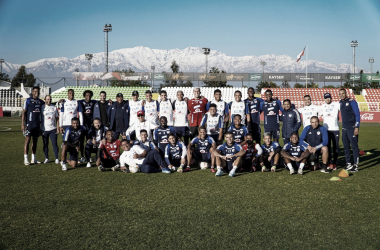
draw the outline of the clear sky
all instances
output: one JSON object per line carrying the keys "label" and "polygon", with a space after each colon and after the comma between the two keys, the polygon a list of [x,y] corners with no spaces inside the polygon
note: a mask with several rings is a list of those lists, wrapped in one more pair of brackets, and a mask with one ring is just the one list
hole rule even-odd
{"label": "clear sky", "polygon": [[222,0],[216,1],[165,1],[129,1],[67,0],[63,1],[49,0],[0,0],[0,57],[12,63],[23,64],[43,58],[60,57],[70,58],[86,53],[95,53],[104,51],[104,39],[103,26],[107,23],[111,23],[114,29],[109,35],[109,51],[141,45],[156,49],[183,49],[189,46],[206,47],[223,52],[230,56],[274,54],[278,55],[285,54],[295,57],[301,52],[305,45],[309,45],[309,59],[317,60],[336,64],[343,63],[352,63],[352,49],[349,42],[356,39],[360,43],[356,51],[356,65],[365,69],[370,70],[369,57],[374,57],[373,71],[380,70],[380,0],[329,0],[277,1],[273,0],[227,1]]}

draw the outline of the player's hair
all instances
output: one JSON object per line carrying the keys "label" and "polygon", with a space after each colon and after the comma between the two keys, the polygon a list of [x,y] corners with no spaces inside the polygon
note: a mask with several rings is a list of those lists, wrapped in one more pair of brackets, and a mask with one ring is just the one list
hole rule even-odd
{"label": "player's hair", "polygon": [[147,133],[147,130],[143,129],[141,131],[140,129],[140,134],[144,132]]}
{"label": "player's hair", "polygon": [[151,94],[153,93],[149,90],[146,90],[145,94]]}
{"label": "player's hair", "polygon": [[182,90],[179,90],[178,89],[177,94],[180,93],[184,94]]}
{"label": "player's hair", "polygon": [[346,94],[346,89],[342,88],[338,91],[344,91]]}
{"label": "player's hair", "polygon": [[122,138],[121,143],[126,142],[127,142],[128,145],[128,140],[127,139],[123,139]]}
{"label": "player's hair", "polygon": [[101,119],[99,118],[94,118],[93,121],[97,120],[101,122]]}
{"label": "player's hair", "polygon": [[209,109],[210,108],[212,107],[217,108],[216,104],[213,103],[209,105]]}
{"label": "player's hair", "polygon": [[235,113],[234,118],[237,116],[239,116],[241,120],[241,115],[240,114],[236,114]]}
{"label": "player's hair", "polygon": [[305,95],[304,98],[309,97],[310,99],[311,101],[311,99],[310,95]]}
{"label": "player's hair", "polygon": [[46,101],[46,97],[50,96],[51,98],[51,95],[47,94],[45,97],[45,99]]}
{"label": "player's hair", "polygon": [[173,133],[169,133],[168,136],[168,138],[172,136],[177,140],[177,138]]}
{"label": "player's hair", "polygon": [[32,90],[37,89],[40,91],[40,87],[38,86],[33,86]]}
{"label": "player's hair", "polygon": [[310,121],[315,118],[316,119],[319,121],[318,117],[316,116],[312,116],[310,119]]}
{"label": "player's hair", "polygon": [[193,91],[197,89],[200,91],[201,91],[199,87],[195,87],[193,90]]}
{"label": "player's hair", "polygon": [[107,95],[105,91],[101,91],[99,95],[105,93],[103,94]]}
{"label": "player's hair", "polygon": [[163,116],[159,118],[161,119],[159,120],[163,119],[166,120],[167,123],[167,117]]}
{"label": "player's hair", "polygon": [[215,91],[214,89],[214,95],[217,93],[221,93],[221,90],[220,89],[216,89]]}
{"label": "player's hair", "polygon": [[80,121],[78,117],[73,117],[71,120],[71,122],[75,121],[79,121],[77,122],[80,123]]}
{"label": "player's hair", "polygon": [[297,135],[295,136],[299,137],[298,132],[292,132],[290,136]]}
{"label": "player's hair", "polygon": [[242,95],[241,91],[237,90],[234,92],[234,96],[236,93],[240,93],[240,95]]}
{"label": "player's hair", "polygon": [[106,131],[106,135],[109,131],[110,132],[113,134],[113,131],[109,129],[109,130]]}
{"label": "player's hair", "polygon": [[231,135],[233,138],[233,133],[230,131],[229,131],[225,133],[224,136]]}
{"label": "player's hair", "polygon": [[202,129],[207,131],[205,126],[200,126],[198,129],[198,131],[202,130]]}
{"label": "player's hair", "polygon": [[291,106],[291,102],[290,99],[286,99],[282,102],[284,103],[286,102],[290,102],[289,103]]}
{"label": "player's hair", "polygon": [[255,91],[253,87],[249,87],[247,90],[247,92],[251,89],[252,89],[254,93]]}
{"label": "player's hair", "polygon": [[90,97],[94,96],[93,95],[93,91],[89,90],[85,90],[83,93],[83,97],[85,97],[86,93],[90,93]]}
{"label": "player's hair", "polygon": [[267,136],[269,136],[272,140],[272,134],[269,132],[265,133],[264,132],[264,137]]}
{"label": "player's hair", "polygon": [[166,94],[168,93],[164,90],[161,90],[160,93],[160,95],[164,93]]}
{"label": "player's hair", "polygon": [[253,134],[251,133],[249,133],[245,136],[251,136],[253,139]]}
{"label": "player's hair", "polygon": [[68,91],[67,92],[73,91],[71,92],[75,93],[73,89],[68,89]]}
{"label": "player's hair", "polygon": [[265,93],[270,92],[271,93],[273,92],[269,89],[268,88],[265,92]]}

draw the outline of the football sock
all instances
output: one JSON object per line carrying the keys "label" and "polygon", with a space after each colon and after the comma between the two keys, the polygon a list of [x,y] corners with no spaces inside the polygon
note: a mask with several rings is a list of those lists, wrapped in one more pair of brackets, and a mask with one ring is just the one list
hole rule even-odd
{"label": "football sock", "polygon": [[32,158],[31,156],[32,160],[33,161],[34,161],[36,157],[35,154],[32,154]]}
{"label": "football sock", "polygon": [[233,166],[233,169],[237,169],[237,166]]}
{"label": "football sock", "polygon": [[24,154],[24,159],[27,160],[28,158],[28,154]]}
{"label": "football sock", "polygon": [[184,164],[182,164],[179,166],[183,168],[184,166]]}
{"label": "football sock", "polygon": [[217,170],[221,170],[221,166],[217,166]]}
{"label": "football sock", "polygon": [[293,167],[291,163],[288,163],[287,165],[289,169],[289,170],[293,169]]}
{"label": "football sock", "polygon": [[303,169],[305,165],[304,163],[300,163],[300,169]]}

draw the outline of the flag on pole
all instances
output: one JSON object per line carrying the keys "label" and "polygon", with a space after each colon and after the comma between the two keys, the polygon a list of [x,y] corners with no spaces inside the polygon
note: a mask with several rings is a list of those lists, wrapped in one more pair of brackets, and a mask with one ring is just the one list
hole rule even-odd
{"label": "flag on pole", "polygon": [[306,45],[304,49],[297,57],[297,63],[299,61],[304,54],[306,47]]}

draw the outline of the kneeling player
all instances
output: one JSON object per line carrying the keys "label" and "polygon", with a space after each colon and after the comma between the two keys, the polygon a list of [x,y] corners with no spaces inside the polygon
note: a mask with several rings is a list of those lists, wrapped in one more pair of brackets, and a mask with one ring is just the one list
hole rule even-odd
{"label": "kneeling player", "polygon": [[303,169],[307,160],[308,156],[309,158],[310,153],[306,148],[306,150],[300,145],[299,140],[298,134],[297,132],[293,132],[290,137],[290,142],[286,143],[282,149],[281,154],[284,159],[285,164],[288,169],[289,169],[291,175],[292,173],[293,175],[295,167],[296,168],[298,168],[298,174],[303,174]]}
{"label": "kneeling player", "polygon": [[184,167],[186,164],[186,154],[187,152],[185,144],[182,142],[177,140],[176,136],[173,134],[169,134],[168,137],[169,144],[166,146],[165,153],[165,160],[168,165],[169,169],[179,172],[179,173],[191,171],[189,166],[184,169]]}
{"label": "kneeling player", "polygon": [[271,172],[275,172],[280,158],[280,155],[281,147],[278,142],[276,142],[272,141],[271,133],[266,133],[264,136],[263,141],[264,139],[264,144],[261,146],[263,150],[263,154],[261,156],[260,163],[262,168],[262,172],[266,172],[267,168],[271,168]]}
{"label": "kneeling player", "polygon": [[87,168],[91,168],[91,153],[97,153],[100,142],[104,139],[106,130],[105,131],[105,127],[101,124],[101,120],[99,118],[95,118],[91,127],[88,132],[87,138],[89,138],[85,147],[85,155],[87,163]]}
{"label": "kneeling player", "polygon": [[237,168],[241,162],[241,158],[244,154],[245,152],[242,147],[242,146],[237,143],[236,144],[233,140],[233,136],[232,132],[226,132],[225,137],[226,143],[221,144],[223,145],[218,146],[216,150],[214,150],[214,154],[216,158],[217,170],[216,177],[221,176],[222,176],[225,171],[221,168],[227,165],[229,172],[229,176],[232,177],[234,176]]}
{"label": "kneeling player", "polygon": [[[190,168],[190,165],[193,158],[193,157],[201,164],[199,165],[206,164],[207,164],[211,162],[211,168],[213,173],[215,173],[214,167],[215,157],[212,153],[215,149],[216,147],[216,143],[212,137],[211,136],[207,136],[206,132],[207,132],[206,128],[204,126],[200,126],[198,130],[198,136],[194,137],[193,139],[188,146],[187,156],[188,164],[187,168],[191,169]],[[197,146],[195,149],[195,145]]]}
{"label": "kneeling player", "polygon": [[68,151],[70,155],[70,160],[67,160],[70,165],[74,168],[77,166],[78,158],[78,153],[80,149],[82,141],[82,137],[84,136],[85,131],[86,130],[79,125],[79,120],[77,117],[73,117],[71,121],[71,126],[67,128],[66,128],[63,139],[63,143],[61,157],[61,162],[62,170],[67,170],[66,161],[66,155]]}
{"label": "kneeling player", "polygon": [[245,151],[245,155],[243,157],[243,161],[242,168],[244,169],[248,169],[254,172],[256,171],[256,167],[258,164],[258,160],[262,153],[263,152],[261,147],[258,143],[254,143],[253,140],[253,136],[250,132],[246,136],[246,140],[247,144],[243,145],[243,150]]}
{"label": "kneeling player", "polygon": [[104,168],[112,168],[113,171],[115,171],[120,167],[119,163],[120,151],[121,141],[118,139],[114,139],[113,132],[114,131],[108,130],[106,133],[106,140],[102,140],[99,146],[98,153],[98,157],[96,163],[100,172],[101,171],[103,172],[107,170]]}

